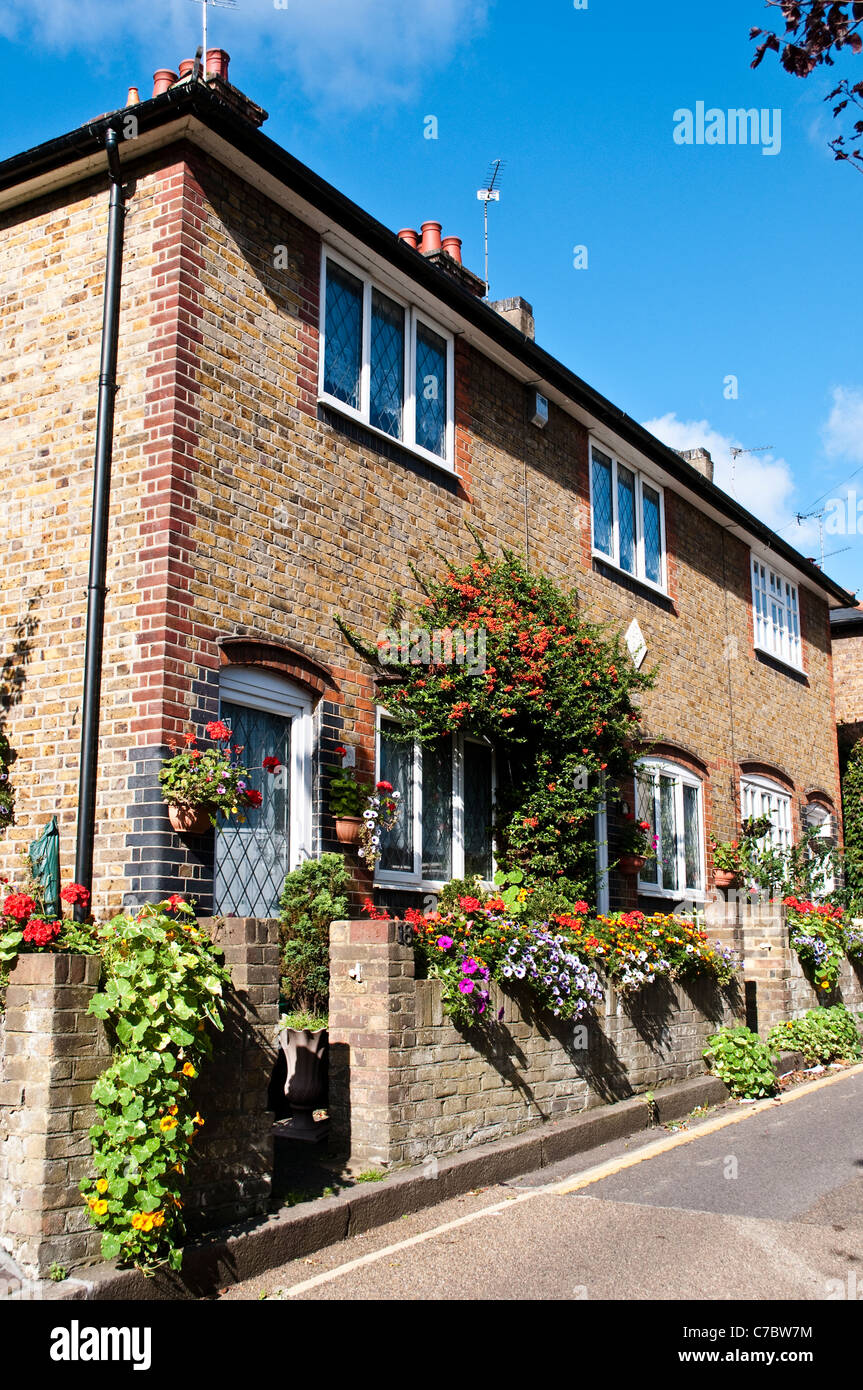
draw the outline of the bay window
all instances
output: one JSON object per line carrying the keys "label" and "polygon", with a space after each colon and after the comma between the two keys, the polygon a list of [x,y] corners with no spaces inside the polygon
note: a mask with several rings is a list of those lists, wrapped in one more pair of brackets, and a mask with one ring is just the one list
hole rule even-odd
{"label": "bay window", "polygon": [[590,477],[593,549],[600,556],[632,576],[660,589],[665,589],[663,492],[660,487],[607,452],[592,444]]}
{"label": "bay window", "polygon": [[675,764],[645,759],[638,764],[636,775],[636,818],[650,825],[648,834],[656,839],[656,850],[639,873],[639,892],[675,897],[704,892],[704,872],[702,790],[700,781],[692,774]]}
{"label": "bay window", "polygon": [[799,615],[798,587],[759,558],[752,556],[753,627],[755,647],[798,669],[802,669],[802,650]]}
{"label": "bay window", "polygon": [[376,873],[376,882],[393,886],[439,888],[453,878],[478,876],[490,884],[494,874],[492,830],[494,795],[493,751],[487,744],[459,735],[447,735],[430,745],[404,744],[393,737],[395,722],[381,714],[378,731],[378,776],[401,794],[401,816],[393,830],[382,833],[381,853]]}
{"label": "bay window", "polygon": [[320,392],[322,399],[362,421],[372,429],[453,470],[454,439],[453,338],[423,317],[418,310],[384,291],[364,273],[326,251],[323,261]]}

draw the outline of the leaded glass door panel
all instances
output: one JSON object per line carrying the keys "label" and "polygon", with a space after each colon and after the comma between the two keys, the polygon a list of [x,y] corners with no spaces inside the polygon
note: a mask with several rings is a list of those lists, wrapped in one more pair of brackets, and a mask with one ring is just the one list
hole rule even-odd
{"label": "leaded glass door panel", "polygon": [[[215,906],[217,913],[240,917],[275,917],[278,913],[279,899],[291,861],[291,815],[292,719],[286,716],[243,706],[222,700],[221,717],[232,729],[234,743],[243,747],[241,761],[250,771],[250,785],[261,793],[263,800],[260,808],[248,808],[244,824],[236,816],[219,828],[216,838]],[[262,770],[263,759],[272,756],[279,758],[282,770],[274,775]]]}

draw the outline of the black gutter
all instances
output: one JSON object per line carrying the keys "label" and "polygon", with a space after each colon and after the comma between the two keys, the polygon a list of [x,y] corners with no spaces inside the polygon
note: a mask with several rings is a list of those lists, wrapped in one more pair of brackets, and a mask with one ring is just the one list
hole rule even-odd
{"label": "black gutter", "polygon": [[[546,382],[664,470],[673,479],[752,536],[844,606],[853,606],[855,597],[704,476],[625,413],[455,281],[402,242],[390,230],[233,111],[207,85],[182,83],[133,109],[140,133],[157,128],[183,116],[194,116],[235,148],[424,288],[505,351],[518,358],[535,378]],[[63,167],[72,151],[81,157],[99,148],[99,133],[118,113],[112,115],[0,164],[0,192],[41,173]]]}
{"label": "black gutter", "polygon": [[830,615],[830,622],[831,632],[833,636],[849,635],[863,629],[863,609],[855,608],[849,609],[841,609],[833,610]]}
{"label": "black gutter", "polygon": [[[105,615],[107,552],[117,368],[121,285],[124,243],[125,201],[116,130],[109,128],[105,133],[104,142],[111,184],[110,191],[96,439],[84,675],[75,880],[92,892],[104,619]],[[79,921],[87,915],[83,907],[75,906]]]}

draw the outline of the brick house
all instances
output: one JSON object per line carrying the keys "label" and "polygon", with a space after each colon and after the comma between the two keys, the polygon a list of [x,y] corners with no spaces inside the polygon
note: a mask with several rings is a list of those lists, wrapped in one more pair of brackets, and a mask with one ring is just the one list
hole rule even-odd
{"label": "brick house", "polygon": [[[408,563],[433,564],[432,548],[462,560],[473,550],[466,519],[490,546],[524,549],[533,565],[579,591],[590,615],[626,630],[636,659],[660,663],[659,681],[643,702],[650,747],[629,797],[661,833],[662,852],[637,883],[638,903],[649,908],[705,898],[712,883],[709,836],[733,837],[744,815],[769,811],[778,843],[796,836],[809,808],[837,818],[840,798],[829,613],[852,598],[713,483],[710,455],[673,452],[536,344],[530,307],[521,298],[486,304],[483,283],[462,265],[459,239],[388,230],[261,133],[265,114],[229,83],[226,54],[208,81],[158,73],[154,96],[0,164],[0,301],[3,311],[0,472],[7,518],[0,628],[7,730],[17,751],[18,823],[3,843],[3,869],[55,812],[60,824],[64,876],[71,876],[107,204],[105,129],[116,128],[127,191],[104,653],[94,892],[98,910],[178,891],[196,896],[204,913],[271,915],[284,872],[305,856],[338,849],[324,791],[337,744],[350,746],[361,770],[389,774],[411,807],[379,866],[377,896],[389,906],[413,904],[453,875],[492,871],[493,754],[484,746],[456,742],[437,756],[397,753],[380,712],[373,676],[347,645],[333,620],[338,611],[369,640],[383,627],[392,591],[416,592]],[[290,769],[289,787],[271,791],[247,824],[197,839],[171,831],[156,779],[168,738],[223,714],[253,764],[275,751]],[[601,827],[597,892],[601,905],[632,904],[636,886],[604,871],[615,842],[615,823]]]}
{"label": "brick house", "polygon": [[831,613],[831,631],[836,692],[836,711],[841,754],[846,755],[863,734],[863,640],[863,606],[858,605],[847,609],[834,609]]}

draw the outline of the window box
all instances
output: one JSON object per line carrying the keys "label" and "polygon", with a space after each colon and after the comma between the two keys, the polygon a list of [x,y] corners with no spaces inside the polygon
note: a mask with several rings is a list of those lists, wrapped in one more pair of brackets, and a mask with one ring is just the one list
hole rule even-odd
{"label": "window box", "polygon": [[319,397],[329,406],[358,421],[377,434],[398,443],[441,468],[454,473],[454,398],[453,337],[414,308],[376,284],[361,270],[327,249],[322,257]]}
{"label": "window box", "polygon": [[664,493],[659,485],[622,462],[609,452],[592,444],[590,452],[590,479],[592,547],[595,556],[661,593],[667,593]]}

